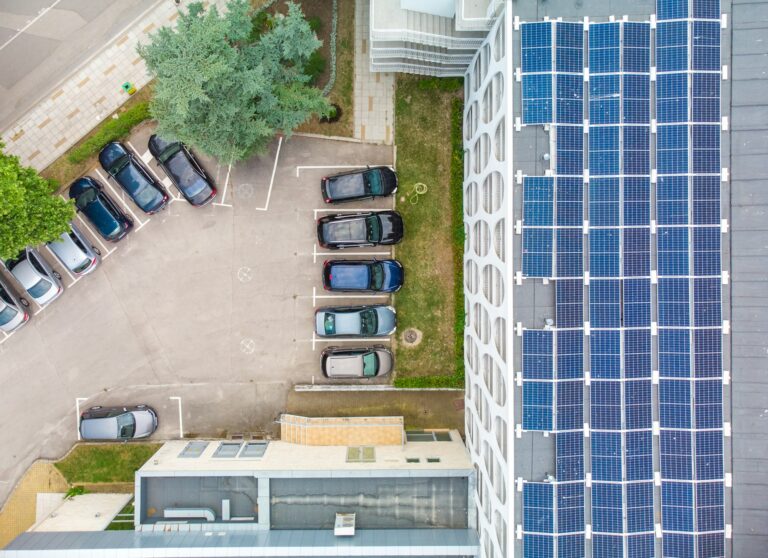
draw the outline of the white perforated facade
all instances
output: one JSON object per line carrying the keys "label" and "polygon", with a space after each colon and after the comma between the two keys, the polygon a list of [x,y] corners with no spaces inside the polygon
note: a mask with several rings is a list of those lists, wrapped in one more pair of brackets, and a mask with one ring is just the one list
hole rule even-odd
{"label": "white perforated facade", "polygon": [[464,262],[467,323],[465,330],[466,400],[466,440],[477,474],[478,528],[484,557],[511,557],[514,529],[512,522],[514,499],[513,457],[514,423],[512,417],[514,386],[512,363],[512,285],[514,273],[512,263],[512,190],[511,141],[512,113],[511,80],[513,76],[511,49],[511,18],[503,13],[496,21],[469,66],[465,79],[464,145],[465,149],[464,212],[466,239]]}

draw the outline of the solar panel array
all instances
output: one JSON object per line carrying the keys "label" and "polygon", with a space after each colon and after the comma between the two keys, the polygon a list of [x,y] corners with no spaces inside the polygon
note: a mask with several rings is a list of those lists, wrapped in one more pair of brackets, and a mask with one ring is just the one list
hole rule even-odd
{"label": "solar panel array", "polygon": [[588,550],[593,557],[717,557],[725,554],[722,385],[720,219],[720,17],[718,0],[659,0],[655,30],[646,22],[569,23],[550,21],[521,24],[522,123],[550,125],[552,173],[523,178],[522,276],[555,280],[555,327],[523,330],[523,430],[550,432],[556,436],[556,473],[554,479],[523,484],[523,556],[583,557]]}

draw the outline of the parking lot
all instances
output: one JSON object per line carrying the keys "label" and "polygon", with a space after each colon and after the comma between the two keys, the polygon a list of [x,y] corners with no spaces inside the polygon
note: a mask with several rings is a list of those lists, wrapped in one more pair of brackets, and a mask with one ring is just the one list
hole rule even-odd
{"label": "parking lot", "polygon": [[[44,247],[39,251],[64,277],[65,293],[42,310],[32,302],[30,323],[12,335],[0,338],[1,421],[6,427],[0,433],[0,498],[4,498],[25,468],[37,457],[59,458],[77,438],[77,409],[96,405],[148,403],[157,409],[161,423],[156,438],[178,437],[181,418],[185,434],[221,435],[270,429],[294,383],[326,382],[319,370],[319,352],[330,344],[313,336],[313,312],[319,306],[386,302],[388,298],[337,296],[322,290],[321,263],[330,257],[385,257],[393,252],[386,248],[324,252],[316,244],[315,219],[331,211],[392,208],[393,198],[328,208],[322,200],[319,187],[321,176],[356,166],[393,164],[391,147],[295,136],[288,140],[277,139],[267,153],[231,168],[200,158],[220,189],[214,204],[195,209],[182,199],[174,199],[167,209],[153,216],[144,215],[112,181],[105,190],[135,219],[134,231],[115,245],[100,240],[79,216],[75,221],[102,253],[102,265],[92,274],[75,280]],[[126,143],[147,162],[146,145],[152,128],[145,127]],[[170,183],[153,161],[149,166],[164,183]],[[107,184],[105,172],[97,168],[91,175]],[[365,345],[347,340],[334,345]],[[20,290],[4,269],[6,280]],[[181,198],[172,186],[168,192]]]}

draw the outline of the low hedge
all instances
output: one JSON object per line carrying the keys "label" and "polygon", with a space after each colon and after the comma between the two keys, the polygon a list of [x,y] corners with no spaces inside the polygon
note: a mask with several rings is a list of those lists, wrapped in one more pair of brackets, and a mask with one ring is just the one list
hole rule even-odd
{"label": "low hedge", "polygon": [[141,102],[119,114],[117,118],[108,120],[98,127],[94,133],[80,145],[73,149],[67,159],[73,164],[80,164],[99,151],[109,142],[127,137],[133,128],[140,123],[151,118],[148,102]]}

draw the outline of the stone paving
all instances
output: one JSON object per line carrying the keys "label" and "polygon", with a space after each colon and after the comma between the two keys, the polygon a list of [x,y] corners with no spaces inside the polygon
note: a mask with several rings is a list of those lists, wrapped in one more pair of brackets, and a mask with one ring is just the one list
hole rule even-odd
{"label": "stone paving", "polygon": [[[164,1],[156,4],[68,78],[54,87],[49,96],[29,111],[13,125],[0,133],[6,145],[6,152],[18,155],[23,163],[42,170],[52,162],[127,101],[128,95],[121,87],[123,83],[130,82],[141,89],[149,80],[144,62],[135,51],[138,43],[147,43],[149,34],[164,26],[173,25],[178,15],[178,9],[173,1]],[[213,0],[220,7],[226,4],[226,0]]]}
{"label": "stone paving", "polygon": [[370,68],[369,45],[369,0],[356,0],[355,17],[355,61],[354,110],[354,137],[364,141],[390,145],[394,143],[394,100],[395,78],[394,73],[371,73]]}

